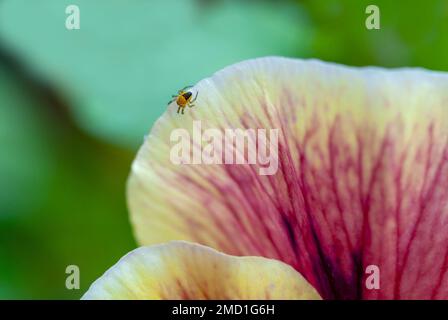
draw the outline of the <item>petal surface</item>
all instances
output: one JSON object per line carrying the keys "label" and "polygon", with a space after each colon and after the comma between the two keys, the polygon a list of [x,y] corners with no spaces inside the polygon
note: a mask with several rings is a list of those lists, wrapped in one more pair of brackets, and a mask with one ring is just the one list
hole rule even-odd
{"label": "petal surface", "polygon": [[[324,299],[448,299],[448,152],[448,75],[419,69],[352,68],[316,61],[306,61],[272,57],[252,60],[231,66],[198,83],[192,90],[200,93],[194,107],[186,109],[184,115],[177,114],[174,103],[154,126],[136,158],[128,184],[128,200],[137,240],[144,245],[179,239],[201,243],[232,255],[257,255],[280,260],[293,266],[316,288]],[[192,139],[191,154],[197,149],[203,150],[208,141],[193,139],[196,121],[200,121],[202,133],[207,129],[278,129],[278,148],[270,150],[278,156],[277,169],[273,175],[260,175],[263,164],[174,164],[170,155],[174,145],[172,132],[180,128]],[[380,289],[366,287],[366,269],[371,265],[377,266],[380,273]],[[224,150],[233,149],[227,144],[221,144]]]}
{"label": "petal surface", "polygon": [[82,299],[175,299],[213,299],[217,300],[230,299],[321,299],[315,289],[297,272],[291,267],[279,261],[258,257],[238,257],[226,255],[207,247],[191,243],[177,241],[148,247],[142,247],[131,252],[123,258],[92,285]]}

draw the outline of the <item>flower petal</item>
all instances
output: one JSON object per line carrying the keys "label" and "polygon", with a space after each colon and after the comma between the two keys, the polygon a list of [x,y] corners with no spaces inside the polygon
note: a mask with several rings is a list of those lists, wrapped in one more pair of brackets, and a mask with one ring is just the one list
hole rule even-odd
{"label": "flower petal", "polygon": [[82,299],[321,299],[314,288],[297,272],[291,267],[281,262],[259,257],[237,257],[225,255],[210,248],[196,244],[184,242],[173,242],[169,243],[136,249],[123,258],[91,286]]}
{"label": "flower petal", "polygon": [[[128,186],[128,199],[137,238],[141,244],[151,244],[176,239],[195,241],[234,255],[257,255],[280,260],[292,265],[326,298],[448,299],[448,78],[447,74],[415,69],[388,70],[377,68],[351,68],[327,63],[279,58],[264,58],[244,62],[225,69],[197,84],[192,90],[200,92],[195,107],[178,116],[174,104],[155,125],[134,162]],[[261,164],[193,164],[176,165],[169,160],[173,143],[169,140],[174,129],[185,128],[184,134],[194,137],[194,120],[200,120],[202,128],[279,129],[278,148],[278,169],[273,175],[260,175]],[[380,273],[380,290],[366,287],[366,270],[369,265],[378,266]],[[194,150],[204,146],[203,141],[192,146]]]}

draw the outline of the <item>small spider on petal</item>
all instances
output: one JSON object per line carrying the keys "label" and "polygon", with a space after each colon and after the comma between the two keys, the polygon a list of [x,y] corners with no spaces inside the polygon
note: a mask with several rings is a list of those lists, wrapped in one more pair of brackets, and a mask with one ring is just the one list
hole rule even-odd
{"label": "small spider on petal", "polygon": [[179,90],[177,95],[172,95],[172,100],[169,101],[168,105],[175,101],[178,106],[177,112],[178,114],[180,110],[182,114],[184,114],[184,110],[186,106],[191,107],[189,108],[194,107],[194,104],[193,104],[196,100],[198,95],[197,91],[196,94],[194,98],[193,97],[193,93],[187,89],[191,88],[193,86],[187,86],[180,90]]}

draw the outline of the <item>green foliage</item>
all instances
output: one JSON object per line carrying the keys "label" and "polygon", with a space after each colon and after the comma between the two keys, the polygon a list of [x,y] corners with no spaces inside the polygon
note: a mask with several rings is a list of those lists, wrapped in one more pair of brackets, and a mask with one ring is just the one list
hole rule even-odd
{"label": "green foliage", "polygon": [[[79,298],[92,282],[123,255],[135,247],[131,234],[125,202],[125,183],[133,153],[108,146],[85,135],[59,112],[52,107],[23,80],[11,74],[10,70],[0,65],[0,140],[2,149],[0,159],[0,298]],[[81,270],[81,291],[68,291],[65,287],[65,267],[71,264],[77,264]]]}
{"label": "green foliage", "polygon": [[[15,0],[3,2],[0,12],[0,34],[13,52],[44,80],[49,82],[64,94],[80,126],[95,136],[120,145],[137,146],[154,121],[163,113],[171,94],[188,84],[192,84],[226,66],[242,60],[265,55],[292,55],[306,46],[308,32],[298,9],[293,5],[267,3],[261,6],[253,2],[241,2],[231,1],[206,3],[197,1],[136,1],[44,0],[40,1]],[[65,27],[65,7],[70,4],[79,5],[81,16],[81,29],[69,32]]]}
{"label": "green foliage", "polygon": [[[375,1],[357,0],[305,0],[300,2],[310,16],[314,36],[312,47],[312,56],[323,59],[351,65],[376,65],[388,67],[418,66],[438,70],[448,70],[448,39],[446,35],[448,28],[448,2],[444,0],[412,1],[401,1],[379,0]],[[371,4],[379,6],[381,19],[381,30],[369,30],[364,27],[367,15],[364,10]]]}

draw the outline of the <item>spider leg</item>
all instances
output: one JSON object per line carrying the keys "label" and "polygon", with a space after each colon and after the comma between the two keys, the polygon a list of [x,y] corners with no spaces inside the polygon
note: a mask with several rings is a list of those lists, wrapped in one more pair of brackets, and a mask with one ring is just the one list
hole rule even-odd
{"label": "spider leg", "polygon": [[184,109],[183,107],[181,113],[184,114]]}
{"label": "spider leg", "polygon": [[195,102],[198,96],[198,92],[199,93],[197,90],[195,97],[191,100],[191,103]]}
{"label": "spider leg", "polygon": [[195,105],[190,103],[188,106],[191,108],[195,106]]}
{"label": "spider leg", "polygon": [[177,112],[178,114],[181,108],[180,105],[177,110]]}

